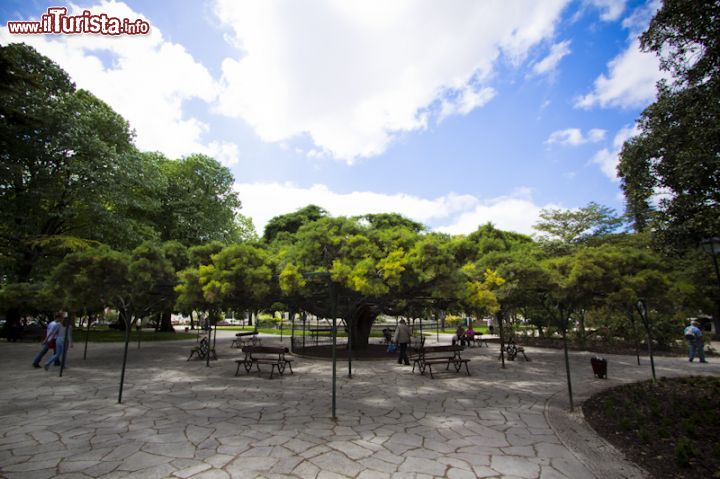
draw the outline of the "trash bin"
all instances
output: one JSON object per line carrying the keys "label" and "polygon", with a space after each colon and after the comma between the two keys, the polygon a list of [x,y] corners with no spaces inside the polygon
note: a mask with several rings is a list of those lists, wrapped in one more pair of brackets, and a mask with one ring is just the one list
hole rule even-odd
{"label": "trash bin", "polygon": [[607,378],[607,360],[603,358],[597,357],[591,357],[591,363],[594,375],[599,378],[604,379],[602,378]]}

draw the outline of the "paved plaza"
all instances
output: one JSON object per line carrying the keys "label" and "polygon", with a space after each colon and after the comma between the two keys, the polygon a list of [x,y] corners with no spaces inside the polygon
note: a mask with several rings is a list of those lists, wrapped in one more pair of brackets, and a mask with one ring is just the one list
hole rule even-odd
{"label": "paved plaza", "polygon": [[[500,368],[497,345],[466,350],[472,376],[442,373],[434,380],[396,364],[394,360],[353,362],[353,379],[347,379],[347,363],[338,363],[337,422],[331,419],[331,361],[295,358],[294,374],[268,380],[269,373],[234,376],[239,351],[230,348],[231,334],[218,338],[219,360],[206,367],[204,361],[185,362],[194,341],[144,343],[139,350],[131,344],[123,402],[117,405],[122,343],[89,344],[87,361],[82,359],[83,344],[79,342],[69,351],[68,368],[60,379],[56,367],[47,372],[30,366],[39,345],[0,343],[0,476],[10,478],[282,478],[427,478],[431,477],[582,478],[643,477],[643,473],[588,429],[579,413],[567,414],[567,391],[562,351],[526,348],[531,361],[508,362],[506,370]],[[609,380],[593,379],[589,358],[593,354],[572,352],[571,363],[576,403],[599,389],[651,376],[647,359],[638,367],[634,357],[609,355]],[[656,357],[657,376],[672,376],[693,373],[720,375],[720,361],[690,365],[685,358]],[[279,344],[279,338],[265,338],[262,344]]]}

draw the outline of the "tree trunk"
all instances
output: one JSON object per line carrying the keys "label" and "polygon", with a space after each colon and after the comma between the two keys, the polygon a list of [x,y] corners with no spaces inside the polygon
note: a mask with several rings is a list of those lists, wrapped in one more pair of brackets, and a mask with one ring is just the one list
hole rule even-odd
{"label": "tree trunk", "polygon": [[578,327],[577,336],[580,347],[584,347],[586,343],[586,339],[585,316],[585,310],[580,310],[578,314]]}
{"label": "tree trunk", "polygon": [[372,325],[377,317],[377,314],[373,312],[369,306],[361,305],[353,312],[353,317],[351,322],[352,326],[352,349],[355,351],[367,350]]}
{"label": "tree trunk", "polygon": [[171,319],[172,313],[169,311],[165,311],[161,313],[161,318],[159,332],[176,332],[172,324]]}

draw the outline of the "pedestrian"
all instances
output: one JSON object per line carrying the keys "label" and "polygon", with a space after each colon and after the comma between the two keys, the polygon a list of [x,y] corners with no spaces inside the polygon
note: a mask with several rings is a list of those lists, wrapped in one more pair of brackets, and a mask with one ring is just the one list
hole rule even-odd
{"label": "pedestrian", "polygon": [[701,363],[706,363],[704,352],[704,348],[703,337],[701,329],[699,328],[700,324],[698,320],[692,320],[690,325],[685,328],[684,333],[685,337],[688,342],[689,350],[689,362],[693,362],[695,355],[699,357]]}
{"label": "pedestrian", "polygon": [[47,371],[49,367],[52,363],[59,364],[62,358],[65,347],[65,340],[67,337],[67,346],[72,346],[72,329],[70,319],[66,317],[63,319],[61,315],[61,321],[57,330],[56,337],[56,347],[54,355],[49,359],[43,368]]}
{"label": "pedestrian", "polygon": [[40,362],[48,351],[49,349],[53,349],[53,356],[56,351],[56,339],[58,330],[63,317],[62,313],[56,313],[52,321],[47,325],[46,334],[42,342],[42,348],[38,354],[34,358],[32,365],[35,368],[40,368]]}
{"label": "pedestrian", "polygon": [[404,319],[401,319],[395,331],[394,337],[394,341],[398,346],[399,353],[398,360],[398,364],[410,365],[407,353],[407,348],[411,339],[410,330]]}

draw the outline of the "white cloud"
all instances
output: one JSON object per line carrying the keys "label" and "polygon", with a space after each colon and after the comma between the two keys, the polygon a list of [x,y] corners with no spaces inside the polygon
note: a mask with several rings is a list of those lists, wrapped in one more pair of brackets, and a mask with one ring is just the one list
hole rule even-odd
{"label": "white cloud", "polygon": [[591,143],[595,143],[603,140],[607,131],[600,129],[592,129],[587,132],[587,135],[583,135],[582,131],[577,128],[569,128],[564,130],[559,130],[552,133],[544,143],[547,144],[555,144],[576,146],[590,142]]}
{"label": "white cloud", "polygon": [[589,3],[595,7],[602,10],[601,19],[605,21],[615,21],[621,16],[625,9],[626,4],[626,0],[589,0]]}
{"label": "white cloud", "polygon": [[534,233],[532,226],[538,222],[541,209],[558,208],[558,205],[550,204],[540,206],[534,203],[528,192],[520,190],[513,195],[487,200],[475,206],[472,210],[462,213],[452,223],[436,229],[451,234],[467,234],[475,230],[480,225],[490,222],[500,229],[513,231],[530,235]]}
{"label": "white cloud", "polygon": [[554,29],[567,0],[505,2],[501,0],[444,2],[406,0],[349,2],[340,0],[318,3],[296,2],[238,2],[230,0],[215,0],[215,11],[221,22],[230,29],[229,41],[239,49],[237,57],[225,59],[222,65],[222,93],[218,96],[216,110],[226,115],[244,119],[264,141],[276,142],[307,134],[318,149],[348,162],[382,153],[399,133],[427,128],[429,120],[449,114],[465,114],[489,101],[494,93],[489,84],[494,67],[504,57],[516,65],[523,61],[531,47],[554,36]]}
{"label": "white cloud", "polygon": [[[309,204],[315,204],[325,209],[333,216],[352,216],[373,213],[396,212],[424,224],[443,224],[435,230],[456,234],[467,234],[476,230],[478,226],[489,221],[501,228],[531,234],[533,225],[537,221],[541,207],[534,204],[527,190],[518,190],[509,196],[487,200],[482,200],[472,195],[459,195],[452,193],[432,199],[427,199],[405,194],[385,194],[366,191],[345,193],[332,192],[327,186],[318,184],[305,188],[289,183],[239,183],[235,186],[243,205],[243,214],[250,216],[260,233],[272,217],[292,212]],[[541,208],[553,207],[548,205]]]}
{"label": "white cloud", "polygon": [[544,58],[533,66],[533,73],[537,75],[541,75],[554,72],[562,58],[571,53],[570,46],[571,41],[567,40],[553,45],[549,54]]}
{"label": "white cloud", "polygon": [[[56,62],[67,71],[78,87],[87,89],[109,104],[113,109],[127,119],[137,134],[136,143],[141,150],[158,150],[173,158],[194,152],[211,152],[214,147],[202,144],[202,137],[208,130],[208,124],[183,114],[183,105],[194,98],[210,103],[217,95],[217,86],[207,69],[190,55],[183,46],[166,40],[159,29],[151,25],[150,34],[118,38],[98,35],[66,35],[58,36],[36,35],[21,36],[8,34],[6,27],[0,27],[0,43],[25,42]],[[103,0],[98,5],[85,8],[95,13],[103,13],[121,18],[137,18],[148,19],[121,2]],[[70,5],[69,14],[81,12],[81,7]],[[106,66],[101,59],[110,57],[111,61]]]}
{"label": "white cloud", "polygon": [[229,167],[238,163],[239,159],[238,147],[235,143],[223,141],[219,142],[214,141],[209,143],[203,152],[214,158],[222,164]]}
{"label": "white cloud", "polygon": [[471,85],[461,91],[453,98],[447,98],[443,100],[438,119],[439,122],[450,116],[459,114],[466,115],[476,108],[482,106],[488,102],[496,95],[496,91],[490,87],[482,88],[476,92]]}
{"label": "white cloud", "polygon": [[662,78],[666,78],[666,73],[660,71],[658,58],[652,53],[645,53],[640,50],[638,39],[633,39],[627,49],[608,63],[608,75],[602,74],[595,80],[592,92],[576,100],[575,107],[590,108],[595,106],[628,108],[644,106],[653,101],[656,95],[656,83]]}
{"label": "white cloud", "polygon": [[597,152],[591,161],[599,166],[602,172],[609,178],[614,181],[619,181],[617,173],[617,167],[619,160],[619,155],[626,140],[638,135],[640,131],[636,124],[631,126],[627,126],[618,131],[613,140],[612,149],[606,148]]}

